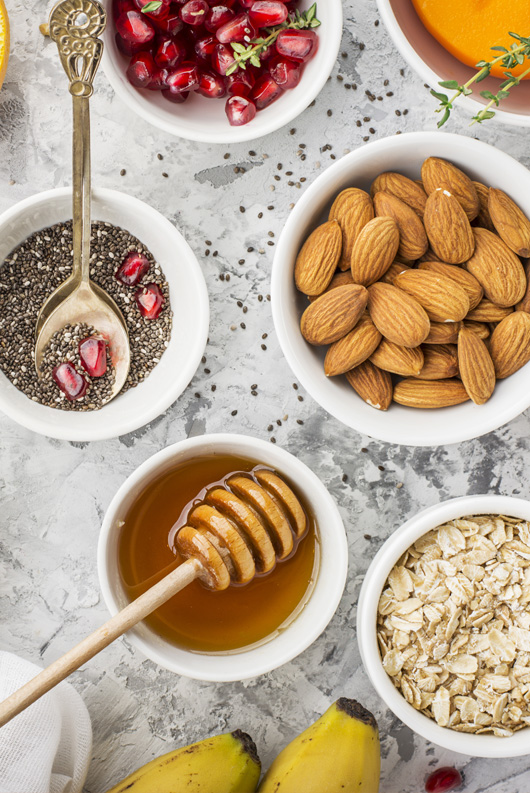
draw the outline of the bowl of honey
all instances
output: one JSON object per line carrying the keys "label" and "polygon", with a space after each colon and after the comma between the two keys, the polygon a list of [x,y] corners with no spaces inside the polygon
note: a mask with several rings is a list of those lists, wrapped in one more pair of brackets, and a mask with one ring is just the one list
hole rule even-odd
{"label": "bowl of honey", "polygon": [[155,454],[134,471],[117,492],[105,515],[98,545],[98,569],[103,598],[113,615],[185,561],[185,549],[207,543],[228,577],[221,591],[206,581],[194,580],[127,634],[132,644],[154,662],[181,675],[207,681],[225,682],[251,678],[270,671],[293,659],[317,639],[334,615],[345,587],[348,555],[344,527],[337,506],[321,481],[305,464],[278,446],[244,435],[218,434],[183,440]]}

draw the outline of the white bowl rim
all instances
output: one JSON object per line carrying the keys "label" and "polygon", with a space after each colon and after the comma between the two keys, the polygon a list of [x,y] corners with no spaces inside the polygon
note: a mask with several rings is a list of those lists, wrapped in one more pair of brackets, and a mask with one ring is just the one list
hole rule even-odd
{"label": "white bowl rim", "polygon": [[[438,82],[443,78],[431,69],[419,55],[404,34],[398,22],[391,6],[390,0],[377,0],[378,9],[384,24],[402,57],[420,77],[434,89],[439,90]],[[496,108],[495,115],[491,120],[516,126],[530,126],[530,114],[513,113]],[[457,104],[469,112],[475,113],[479,110],[484,109],[484,105],[476,101],[469,96],[460,96]]]}
{"label": "white bowl rim", "polygon": [[[326,83],[334,67],[341,43],[343,29],[343,13],[341,0],[321,0],[326,4],[332,6],[333,22],[325,48],[320,46],[318,55],[322,49],[322,63],[320,74],[306,87],[306,91],[297,91],[299,86],[290,92],[290,100],[282,105],[275,104],[265,110],[274,110],[260,122],[260,132],[255,134],[252,123],[239,127],[227,127],[226,131],[218,134],[199,128],[192,130],[180,128],[176,116],[174,124],[150,113],[148,107],[138,96],[138,91],[121,79],[110,58],[107,45],[103,48],[102,67],[105,74],[117,96],[129,107],[147,122],[172,135],[202,143],[219,144],[232,144],[257,140],[286,126],[304,111],[318,95]],[[110,25],[106,36],[110,35]]]}
{"label": "white bowl rim", "polygon": [[[97,565],[100,588],[107,608],[112,616],[118,612],[119,605],[108,575],[108,545],[111,534],[116,530],[115,522],[122,502],[131,490],[141,485],[145,477],[179,454],[195,450],[199,453],[230,446],[231,452],[259,460],[260,452],[276,459],[279,468],[289,477],[293,476],[295,470],[310,482],[316,495],[314,500],[324,505],[329,517],[326,526],[326,531],[332,526],[330,536],[335,547],[331,587],[321,593],[322,606],[319,615],[313,618],[304,638],[279,654],[276,646],[279,638],[288,634],[289,627],[279,636],[256,649],[275,648],[268,661],[263,660],[256,662],[252,657],[253,649],[232,653],[228,656],[209,654],[212,669],[197,674],[193,667],[193,660],[198,655],[190,651],[181,651],[188,662],[169,660],[164,654],[138,634],[135,627],[126,633],[127,639],[148,658],[168,670],[189,678],[210,682],[235,682],[263,675],[291,661],[313,644],[329,624],[337,609],[345,588],[348,569],[348,546],[345,528],[335,501],[319,477],[303,462],[283,448],[252,436],[228,433],[213,433],[185,439],[172,444],[152,455],[130,474],[117,491],[105,513],[98,541],[97,556]],[[238,658],[247,661],[246,669],[221,673],[215,671],[215,658],[230,658],[234,666]],[[317,581],[304,611],[317,594],[318,576]],[[320,572],[323,566],[322,554],[320,561]],[[293,625],[302,616],[303,612],[294,620]]]}
{"label": "white bowl rim", "polygon": [[378,154],[393,148],[398,160],[400,147],[407,148],[416,141],[420,145],[431,140],[434,146],[441,141],[457,146],[460,152],[467,150],[480,151],[486,162],[492,149],[501,162],[526,170],[525,166],[506,153],[482,141],[459,134],[435,131],[416,131],[386,137],[370,143],[346,155],[331,165],[308,186],[287,219],[278,241],[272,267],[271,284],[271,295],[273,322],[283,354],[296,377],[318,405],[345,425],[361,433],[386,442],[404,445],[424,446],[447,445],[474,439],[499,428],[519,415],[530,406],[530,389],[521,389],[520,394],[487,421],[483,421],[478,432],[471,423],[461,430],[444,427],[443,438],[436,440],[418,438],[411,442],[406,432],[397,422],[381,430],[378,418],[380,411],[372,410],[369,417],[363,416],[363,421],[355,421],[355,415],[349,423],[335,411],[324,405],[316,395],[317,388],[312,378],[298,361],[291,340],[291,333],[287,326],[282,304],[282,273],[286,262],[291,261],[290,240],[295,230],[304,223],[305,214],[312,212],[312,205],[320,194],[325,194],[328,186],[334,182],[335,175],[342,170],[347,171],[350,165],[356,163],[362,164],[365,160],[376,158]]}
{"label": "white bowl rim", "polygon": [[[88,438],[86,430],[63,429],[61,425],[51,427],[29,412],[0,397],[0,411],[19,424],[34,432],[61,440],[80,442],[106,440],[124,435],[144,426],[166,411],[176,400],[185,389],[195,374],[206,345],[208,335],[210,311],[206,283],[199,264],[193,251],[178,229],[163,215],[151,206],[139,199],[117,190],[97,187],[92,189],[93,196],[115,204],[126,205],[145,215],[156,217],[158,223],[166,227],[168,234],[179,238],[180,249],[186,249],[191,259],[196,263],[196,267],[189,270],[190,277],[193,281],[199,303],[197,316],[203,318],[202,324],[198,325],[196,339],[185,366],[181,370],[180,376],[173,381],[173,385],[160,395],[159,399],[144,408],[140,418],[120,423],[98,430],[91,427]],[[19,213],[34,206],[71,195],[72,187],[62,187],[41,192],[19,201],[0,215],[0,226],[15,219]]]}
{"label": "white bowl rim", "polygon": [[469,515],[496,514],[518,517],[524,520],[530,520],[530,501],[509,496],[489,494],[465,496],[446,500],[423,510],[396,529],[385,542],[372,561],[365,575],[359,598],[357,612],[357,638],[363,665],[374,687],[381,698],[400,720],[416,733],[435,744],[451,751],[477,757],[506,758],[522,756],[529,753],[529,728],[524,729],[507,738],[490,735],[478,735],[462,733],[440,726],[410,705],[394,686],[382,665],[375,628],[378,601],[389,572],[402,554],[422,535],[449,520]]}

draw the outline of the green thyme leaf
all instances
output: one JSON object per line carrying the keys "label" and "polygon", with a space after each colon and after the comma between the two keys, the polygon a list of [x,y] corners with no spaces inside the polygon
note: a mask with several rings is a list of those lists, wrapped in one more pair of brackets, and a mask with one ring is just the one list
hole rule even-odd
{"label": "green thyme leaf", "polygon": [[449,108],[446,108],[444,114],[439,122],[438,121],[437,127],[439,128],[443,126],[446,123],[450,116],[450,112],[451,112]]}
{"label": "green thyme leaf", "polygon": [[158,10],[162,5],[161,0],[150,0],[146,5],[142,7],[141,12],[146,14]]}
{"label": "green thyme leaf", "polygon": [[444,94],[438,92],[433,89],[432,88],[430,92],[432,96],[433,96],[443,103],[446,103],[450,100],[448,100],[448,96]]}
{"label": "green thyme leaf", "polygon": [[441,87],[455,90],[459,88],[459,83],[455,80],[449,80],[447,81],[442,81],[437,84],[441,86]]}

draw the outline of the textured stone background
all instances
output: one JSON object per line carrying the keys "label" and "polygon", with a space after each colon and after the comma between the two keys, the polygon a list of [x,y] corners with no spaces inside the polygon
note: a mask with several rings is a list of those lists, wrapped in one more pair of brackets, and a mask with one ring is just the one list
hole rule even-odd
{"label": "textured stone background", "polygon": [[[288,413],[289,419],[273,430],[278,443],[301,458],[319,474],[337,500],[348,530],[351,570],[341,606],[325,634],[301,657],[272,674],[246,683],[214,685],[180,679],[145,660],[124,641],[119,641],[72,678],[90,710],[94,732],[94,755],[86,785],[86,793],[100,793],[142,763],[173,748],[237,726],[252,733],[266,766],[278,750],[340,695],[357,697],[377,715],[382,735],[384,793],[411,793],[422,789],[425,772],[439,763],[465,767],[467,792],[528,793],[530,782],[527,760],[486,761],[449,754],[411,733],[387,710],[371,688],[361,666],[355,636],[356,601],[364,570],[385,537],[419,509],[448,497],[487,491],[530,496],[523,463],[529,446],[530,420],[523,415],[497,432],[459,446],[420,449],[392,446],[346,431],[302,392],[292,389],[293,377],[277,346],[267,294],[275,241],[299,193],[333,160],[371,140],[403,131],[434,129],[433,103],[419,78],[404,64],[379,21],[374,0],[347,0],[342,52],[331,78],[314,105],[293,123],[294,135],[287,128],[255,143],[233,146],[207,146],[170,138],[131,113],[115,96],[101,73],[92,106],[94,183],[138,195],[170,218],[182,230],[201,262],[210,293],[212,318],[206,361],[178,402],[150,426],[115,440],[89,444],[63,443],[35,435],[0,416],[0,646],[41,664],[51,662],[107,617],[98,588],[95,559],[98,530],[105,510],[118,486],[142,461],[169,443],[203,432],[232,431],[270,438],[267,426]],[[0,98],[0,211],[35,192],[70,183],[70,152],[65,146],[66,97],[54,46],[44,42],[36,27],[45,15],[41,0],[9,0],[13,41],[9,71]],[[447,129],[482,138],[530,165],[530,154],[523,130],[490,124],[469,129],[466,113],[456,116]],[[211,255],[205,257],[206,239],[212,240]],[[258,383],[258,397],[249,394],[253,383]],[[371,102],[365,91],[385,98]],[[285,170],[295,172],[289,186]],[[249,308],[244,317],[238,299]]]}

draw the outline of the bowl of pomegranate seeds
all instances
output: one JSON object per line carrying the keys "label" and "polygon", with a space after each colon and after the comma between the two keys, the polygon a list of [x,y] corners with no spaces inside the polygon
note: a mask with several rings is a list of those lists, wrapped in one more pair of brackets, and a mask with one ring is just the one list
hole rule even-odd
{"label": "bowl of pomegranate seeds", "polygon": [[177,399],[190,382],[200,362],[206,344],[209,321],[208,297],[205,282],[195,255],[177,229],[157,211],[136,198],[108,189],[94,189],[92,197],[91,278],[117,302],[128,330],[131,358],[130,370],[121,392],[109,402],[115,375],[112,344],[101,329],[85,323],[69,324],[55,333],[44,351],[39,377],[34,364],[35,322],[46,297],[71,273],[72,259],[71,189],[63,188],[38,194],[13,206],[0,217],[0,410],[21,425],[46,436],[73,441],[100,440],[132,432],[160,415]]}
{"label": "bowl of pomegranate seeds", "polygon": [[336,61],[342,34],[342,0],[137,0],[105,0],[109,21],[105,35],[104,70],[116,93],[136,112],[152,124],[174,135],[207,143],[232,143],[255,139],[279,129],[304,111],[323,87]]}

